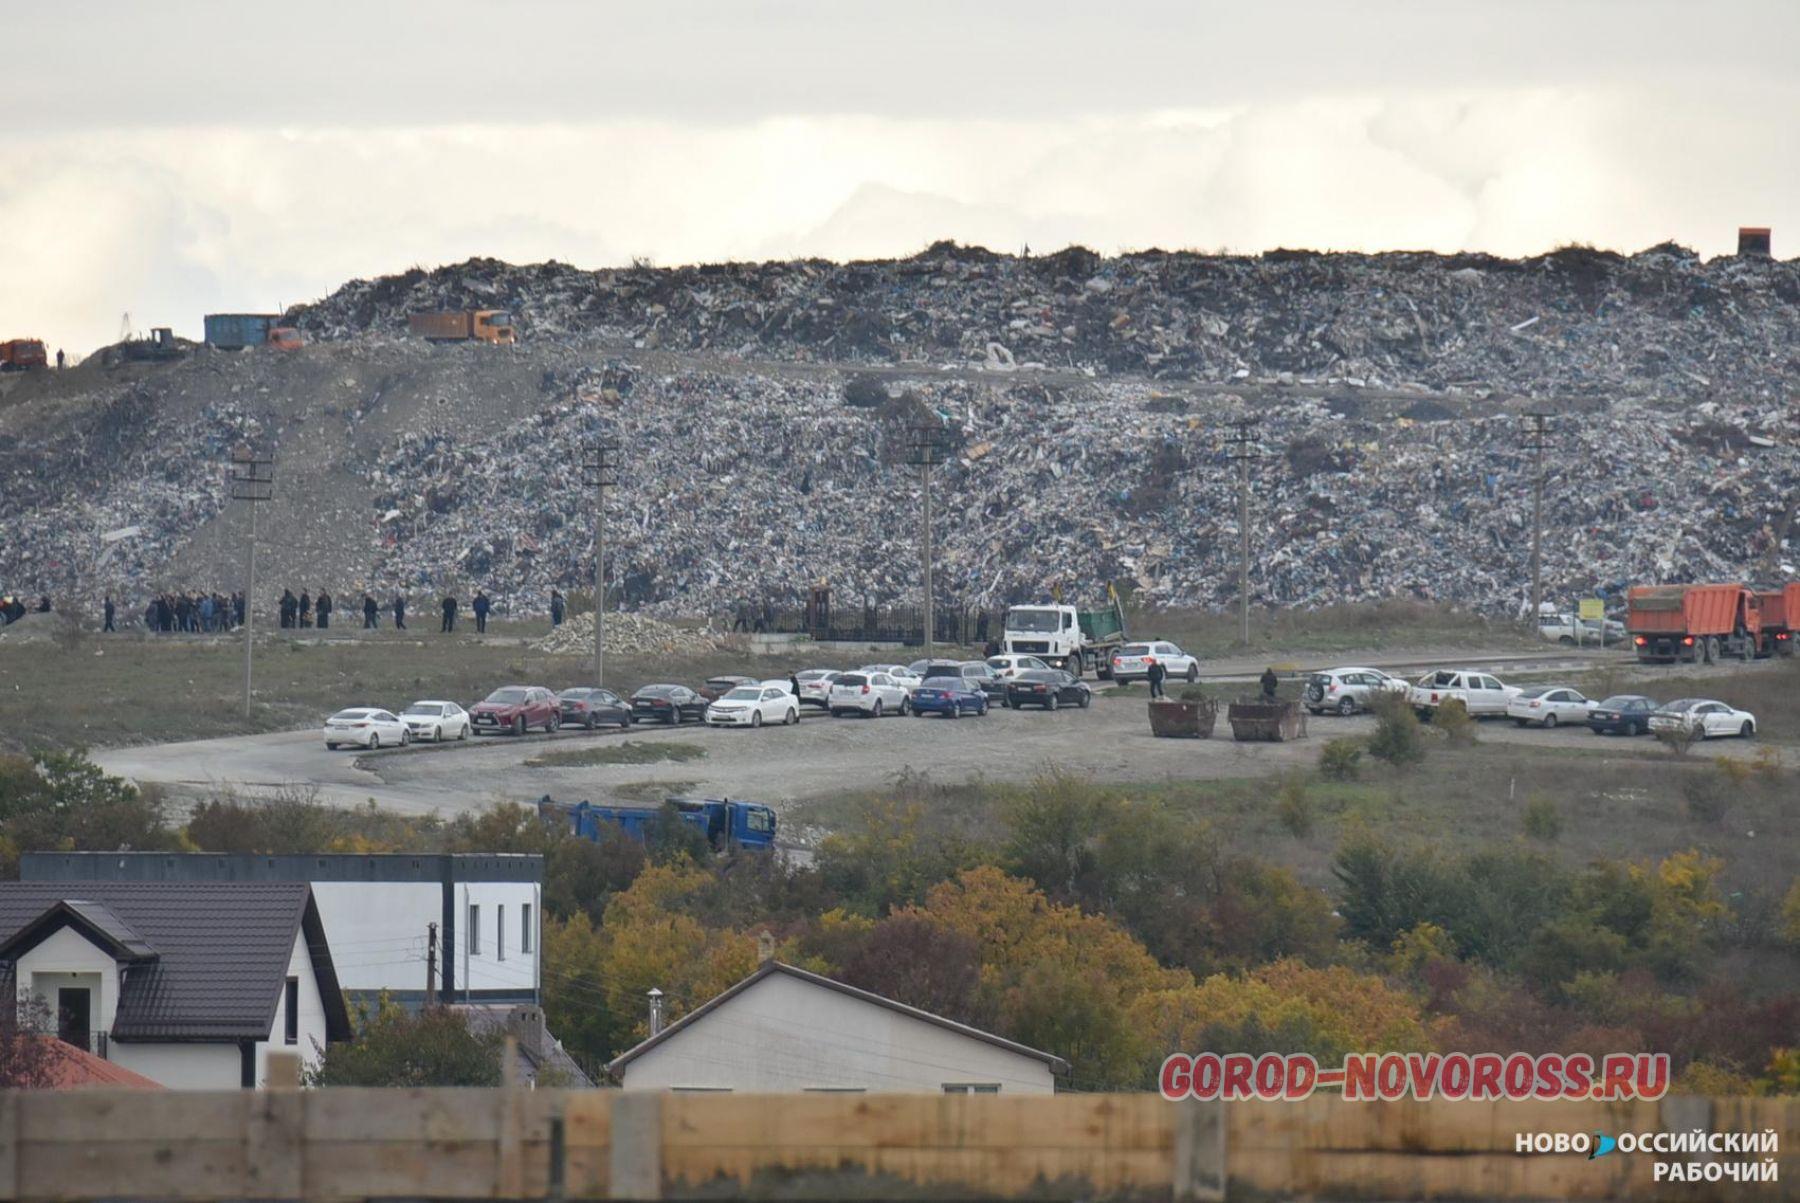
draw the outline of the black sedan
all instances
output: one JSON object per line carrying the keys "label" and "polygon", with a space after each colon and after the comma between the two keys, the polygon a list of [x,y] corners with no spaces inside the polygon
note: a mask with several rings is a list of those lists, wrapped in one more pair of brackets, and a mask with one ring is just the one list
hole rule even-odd
{"label": "black sedan", "polygon": [[1659,705],[1653,699],[1639,695],[1614,695],[1591,705],[1588,714],[1588,725],[1595,734],[1623,734],[1629,736],[1645,734],[1650,728],[1650,715]]}
{"label": "black sedan", "polygon": [[1091,704],[1092,691],[1085,682],[1062,670],[1025,670],[1007,681],[1006,692],[1008,705],[1015,709],[1029,705],[1041,706],[1051,711],[1070,704],[1085,708]]}
{"label": "black sedan", "polygon": [[672,684],[654,684],[642,687],[631,697],[631,710],[636,721],[656,721],[676,726],[687,720],[703,721],[709,701],[698,693],[684,686]]}
{"label": "black sedan", "polygon": [[559,695],[562,726],[567,727],[580,726],[590,730],[600,726],[628,727],[633,719],[630,703],[608,690],[588,687],[578,687],[561,691]]}

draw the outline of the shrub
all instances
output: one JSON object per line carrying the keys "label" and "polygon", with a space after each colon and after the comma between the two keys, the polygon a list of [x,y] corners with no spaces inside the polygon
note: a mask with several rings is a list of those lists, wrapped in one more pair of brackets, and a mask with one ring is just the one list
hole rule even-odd
{"label": "shrub", "polygon": [[1730,806],[1733,789],[1726,778],[1715,775],[1690,772],[1681,785],[1688,816],[1692,821],[1708,824],[1717,824],[1722,821]]}
{"label": "shrub", "polygon": [[1321,776],[1333,781],[1352,781],[1360,777],[1363,748],[1360,741],[1346,737],[1339,737],[1328,741],[1321,750],[1318,768]]}
{"label": "shrub", "polygon": [[1176,692],[1176,699],[1183,702],[1202,702],[1208,700],[1210,696],[1208,689],[1204,685],[1197,683],[1184,685]]}
{"label": "shrub", "polygon": [[1405,768],[1418,763],[1424,759],[1424,745],[1417,717],[1403,699],[1383,696],[1371,706],[1377,718],[1377,728],[1368,745],[1369,754],[1398,768]]}
{"label": "shrub", "polygon": [[1751,764],[1728,756],[1717,756],[1714,762],[1717,773],[1723,784],[1740,793],[1750,782],[1756,770]]}
{"label": "shrub", "polygon": [[1654,733],[1659,742],[1676,758],[1685,758],[1698,737],[1695,730],[1685,725],[1675,727],[1657,729]]}
{"label": "shrub", "polygon": [[1446,699],[1434,712],[1431,721],[1434,727],[1444,732],[1450,743],[1455,746],[1470,746],[1477,742],[1476,724],[1469,714],[1466,705],[1461,699]]}
{"label": "shrub", "polygon": [[1547,796],[1535,795],[1527,803],[1522,818],[1524,831],[1530,838],[1546,841],[1553,841],[1561,834],[1562,822],[1559,808],[1553,800]]}
{"label": "shrub", "polygon": [[1296,838],[1304,838],[1312,833],[1315,823],[1315,809],[1307,790],[1307,783],[1304,777],[1298,774],[1288,774],[1280,784],[1277,814],[1282,825]]}

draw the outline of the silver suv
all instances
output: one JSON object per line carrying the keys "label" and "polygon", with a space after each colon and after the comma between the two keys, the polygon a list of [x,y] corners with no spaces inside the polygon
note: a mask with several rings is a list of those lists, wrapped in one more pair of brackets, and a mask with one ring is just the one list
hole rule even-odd
{"label": "silver suv", "polygon": [[1303,696],[1304,704],[1315,716],[1329,712],[1347,716],[1370,708],[1375,698],[1384,693],[1404,695],[1408,688],[1408,682],[1377,669],[1357,667],[1345,667],[1312,674],[1309,678]]}

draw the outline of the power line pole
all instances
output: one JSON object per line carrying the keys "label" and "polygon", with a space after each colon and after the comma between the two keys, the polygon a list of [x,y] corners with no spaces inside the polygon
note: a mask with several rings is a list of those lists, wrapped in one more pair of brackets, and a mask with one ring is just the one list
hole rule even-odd
{"label": "power line pole", "polygon": [[907,462],[920,468],[922,504],[922,536],[921,540],[923,587],[923,646],[925,659],[931,658],[935,634],[934,613],[932,502],[932,471],[944,462],[947,453],[942,426],[934,424],[920,424],[913,427]]}
{"label": "power line pole", "polygon": [[604,687],[604,619],[606,588],[604,531],[605,527],[606,490],[616,485],[618,441],[603,434],[596,438],[583,465],[584,484],[595,491],[594,557],[594,611],[593,678],[595,687]]}
{"label": "power line pole", "polygon": [[1533,530],[1531,554],[1531,622],[1537,623],[1543,599],[1541,548],[1543,519],[1544,465],[1544,454],[1547,444],[1549,413],[1533,412],[1525,415],[1532,424],[1528,431],[1525,447],[1534,453],[1533,511]]}
{"label": "power line pole", "polygon": [[437,995],[438,924],[433,922],[428,924],[427,951],[427,978],[425,992],[425,1004],[427,1008],[435,1006]]}
{"label": "power line pole", "polygon": [[240,445],[233,453],[228,472],[229,497],[245,504],[249,510],[246,575],[244,598],[244,652],[243,707],[246,719],[250,717],[252,694],[253,620],[255,611],[254,592],[257,533],[256,504],[271,500],[273,483],[272,458],[257,458],[247,445]]}
{"label": "power line pole", "polygon": [[1228,458],[1238,466],[1239,588],[1240,641],[1245,647],[1251,643],[1249,614],[1250,600],[1250,534],[1249,519],[1250,461],[1263,457],[1251,432],[1257,420],[1243,417],[1232,422],[1233,432],[1226,439],[1229,450]]}

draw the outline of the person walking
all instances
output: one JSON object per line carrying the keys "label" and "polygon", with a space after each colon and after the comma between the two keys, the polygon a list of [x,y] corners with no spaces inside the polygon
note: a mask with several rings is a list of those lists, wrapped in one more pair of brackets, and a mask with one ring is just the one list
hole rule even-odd
{"label": "person walking", "polygon": [[406,629],[405,619],[406,601],[403,594],[396,593],[392,603],[392,607],[395,629],[400,630]]}
{"label": "person walking", "polygon": [[485,633],[487,617],[491,606],[491,602],[482,590],[478,590],[472,601],[471,606],[475,616],[477,633]]}
{"label": "person walking", "polygon": [[453,633],[458,609],[458,602],[454,595],[446,595],[441,602],[442,618],[441,633]]}
{"label": "person walking", "polygon": [[1148,662],[1146,673],[1149,686],[1151,699],[1161,699],[1165,697],[1163,683],[1166,677],[1166,669],[1160,661],[1151,656]]}
{"label": "person walking", "polygon": [[1279,684],[1279,680],[1272,667],[1267,667],[1259,679],[1263,702],[1268,703],[1275,702]]}
{"label": "person walking", "polygon": [[322,589],[316,600],[315,607],[317,618],[317,627],[322,630],[329,628],[330,616],[334,608],[332,597]]}
{"label": "person walking", "polygon": [[365,593],[363,600],[362,609],[364,621],[363,626],[366,630],[378,629],[378,606],[371,594]]}
{"label": "person walking", "polygon": [[564,598],[557,589],[553,588],[550,597],[550,610],[553,627],[560,627],[563,623],[566,610],[566,604]]}
{"label": "person walking", "polygon": [[108,593],[103,600],[103,632],[115,632],[115,603]]}

